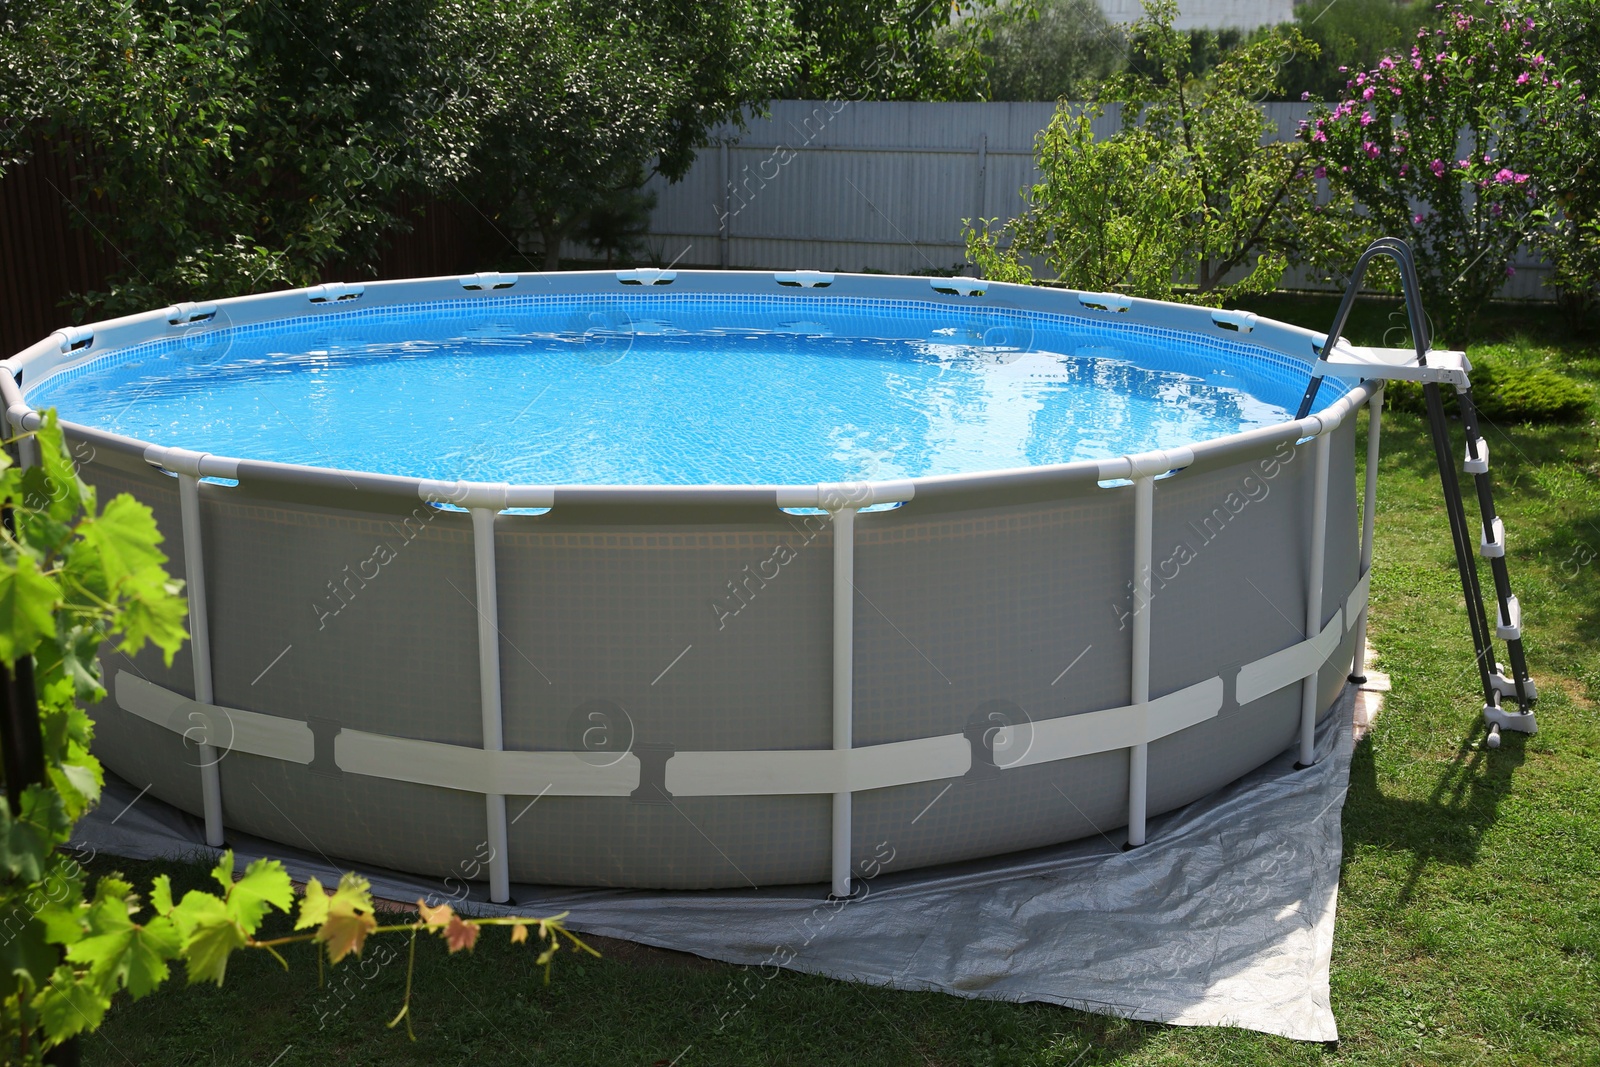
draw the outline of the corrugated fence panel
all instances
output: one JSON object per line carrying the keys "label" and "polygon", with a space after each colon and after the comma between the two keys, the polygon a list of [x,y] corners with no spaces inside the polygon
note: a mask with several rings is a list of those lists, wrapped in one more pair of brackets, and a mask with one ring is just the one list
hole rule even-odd
{"label": "corrugated fence panel", "polygon": [[[1052,103],[815,102],[772,101],[768,116],[749,119],[746,131],[721,131],[730,144],[705,150],[686,178],[676,185],[653,181],[658,200],[651,224],[651,251],[666,263],[758,269],[876,270],[900,274],[952,269],[965,261],[964,219],[1015,217],[1024,207],[1024,191],[1040,179],[1033,160],[1035,141],[1056,110]],[[1541,284],[1549,267],[1525,251],[1499,294],[1513,299],[1550,299],[1551,292]],[[1292,138],[1312,105],[1289,102],[1265,105],[1280,139]],[[1114,109],[1092,122],[1097,138],[1114,134],[1121,118]],[[1299,270],[1285,279],[1293,287],[1323,288]]]}

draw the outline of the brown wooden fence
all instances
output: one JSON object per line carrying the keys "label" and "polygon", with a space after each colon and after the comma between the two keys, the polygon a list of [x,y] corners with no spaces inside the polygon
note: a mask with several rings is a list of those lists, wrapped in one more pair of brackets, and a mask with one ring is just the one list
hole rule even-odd
{"label": "brown wooden fence", "polygon": [[[74,320],[71,296],[104,288],[108,277],[127,266],[119,252],[102,239],[72,201],[75,179],[85,171],[83,161],[40,147],[29,162],[9,169],[0,180],[0,357],[15,352]],[[502,243],[473,207],[461,200],[436,200],[423,203],[421,212],[402,211],[410,230],[395,234],[373,264],[347,264],[331,270],[327,280],[366,280],[464,273],[496,267]]]}

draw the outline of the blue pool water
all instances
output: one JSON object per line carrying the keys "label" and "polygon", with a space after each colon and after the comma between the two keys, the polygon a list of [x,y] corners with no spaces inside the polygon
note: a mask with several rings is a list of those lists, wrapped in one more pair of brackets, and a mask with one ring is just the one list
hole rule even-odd
{"label": "blue pool water", "polygon": [[890,478],[1020,467],[1108,457],[1195,442],[1285,420],[1300,397],[1307,373],[1283,358],[1241,345],[1145,328],[1103,326],[1048,316],[887,302],[638,297],[534,298],[456,312],[434,305],[341,314],[238,328],[221,315],[211,328],[115,353],[28,390],[30,404],[56,407],[67,420],[155,442],[224,455],[411,476],[534,484],[759,484]]}

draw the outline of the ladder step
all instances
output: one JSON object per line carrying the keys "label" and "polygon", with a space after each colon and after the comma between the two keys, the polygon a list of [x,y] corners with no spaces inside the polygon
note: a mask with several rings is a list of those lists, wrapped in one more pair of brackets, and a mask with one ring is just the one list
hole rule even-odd
{"label": "ladder step", "polygon": [[1521,634],[1521,621],[1520,606],[1515,595],[1508,597],[1506,605],[1507,611],[1498,613],[1497,637],[1507,641],[1520,640]]}
{"label": "ladder step", "polygon": [[[1491,685],[1502,697],[1515,698],[1516,694],[1516,684],[1514,679],[1506,675],[1500,665],[1496,664],[1491,677]],[[1537,700],[1537,691],[1533,679],[1528,678],[1523,681],[1525,695],[1529,701]]]}
{"label": "ladder step", "polygon": [[1473,458],[1472,449],[1467,451],[1464,458],[1464,470],[1468,473],[1476,475],[1486,474],[1488,470],[1489,456],[1487,442],[1480,436],[1475,442],[1477,458]]}
{"label": "ladder step", "polygon": [[1501,518],[1497,516],[1492,523],[1492,538],[1490,529],[1484,529],[1480,542],[1480,554],[1485,558],[1500,558],[1504,556],[1506,543],[1504,526]]}

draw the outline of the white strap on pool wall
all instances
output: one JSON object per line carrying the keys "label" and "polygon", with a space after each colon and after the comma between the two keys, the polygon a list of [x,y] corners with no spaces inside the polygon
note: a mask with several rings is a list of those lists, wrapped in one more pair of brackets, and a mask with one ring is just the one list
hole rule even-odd
{"label": "white strap on pool wall", "polygon": [[1301,681],[1318,671],[1337,648],[1344,635],[1343,608],[1336,612],[1316,637],[1298,643],[1239,668],[1236,687],[1236,700],[1241,705],[1250,703],[1293,683]]}
{"label": "white strap on pool wall", "polygon": [[126,671],[119,671],[114,681],[114,695],[118,705],[136,716],[218,750],[224,756],[232,750],[302,764],[310,764],[314,758],[314,734],[306,722],[282,717],[199,702],[138,677]]}
{"label": "white strap on pool wall", "polygon": [[[964,732],[848,749],[679,751],[665,763],[665,788],[673,796],[799,795],[847,793],[954,778],[971,768],[971,745]],[[639,785],[640,761],[631,753],[601,762],[599,753],[499,751],[343,729],[334,737],[334,760],[343,772],[462,791],[504,796],[629,796]],[[1151,743],[1217,716],[1225,696],[1223,678],[1213,677],[1144,703],[1033,721],[1001,728],[994,739],[997,751],[1022,746],[1024,754],[1001,767],[1002,771]],[[304,764],[314,759],[314,736],[307,722],[201,703],[121,671],[115,679],[115,700],[124,710],[167,729],[218,747]],[[1248,703],[1312,675],[1333,655],[1345,633],[1345,620],[1357,618],[1341,608],[1317,636],[1240,668],[1236,690],[1238,703]],[[1349,608],[1365,605],[1366,576],[1347,600]]]}
{"label": "white strap on pool wall", "polygon": [[962,776],[971,768],[971,744],[964,734],[951,734],[844,750],[736,751],[678,752],[666,763],[666,789],[675,796],[775,795],[855,792]]}
{"label": "white strap on pool wall", "polygon": [[418,740],[344,729],[334,739],[334,760],[344,772],[490,795],[627,796],[639,786],[639,759],[630,753],[601,763],[596,753],[500,751]]}
{"label": "white strap on pool wall", "polygon": [[1145,703],[1001,727],[994,742],[997,750],[1015,743],[1026,747],[1022,756],[1005,764],[1006,768],[1039,764],[1101,752],[1143,745],[1217,716],[1223,703],[1224,685],[1221,677],[1215,677]]}

